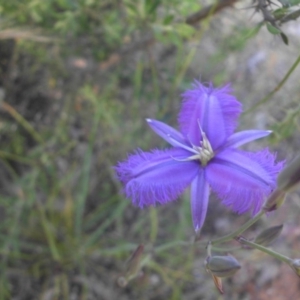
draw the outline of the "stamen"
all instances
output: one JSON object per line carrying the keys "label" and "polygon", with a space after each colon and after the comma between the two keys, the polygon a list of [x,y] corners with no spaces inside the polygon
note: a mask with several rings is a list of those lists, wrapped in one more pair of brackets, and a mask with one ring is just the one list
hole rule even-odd
{"label": "stamen", "polygon": [[172,156],[169,156],[176,161],[181,162],[190,161],[199,159],[198,153],[197,155],[194,155],[183,159],[179,159]]}
{"label": "stamen", "polygon": [[179,159],[174,157],[170,157],[173,159],[177,161],[182,161],[180,162],[196,160],[200,161],[200,162],[202,166],[206,166],[209,161],[214,157],[214,153],[210,143],[205,133],[202,129],[200,123],[198,119],[198,123],[202,139],[199,143],[201,145],[199,146],[193,145],[189,138],[187,137],[192,147],[190,147],[177,141],[176,139],[172,138],[171,134],[168,134],[169,139],[172,141],[173,145],[177,146],[186,150],[193,153],[195,154],[188,157],[183,159]]}
{"label": "stamen", "polygon": [[195,149],[187,146],[177,141],[176,139],[172,138],[171,134],[167,134],[167,135],[175,146],[176,144],[177,146],[186,150],[192,152],[196,154],[198,153]]}

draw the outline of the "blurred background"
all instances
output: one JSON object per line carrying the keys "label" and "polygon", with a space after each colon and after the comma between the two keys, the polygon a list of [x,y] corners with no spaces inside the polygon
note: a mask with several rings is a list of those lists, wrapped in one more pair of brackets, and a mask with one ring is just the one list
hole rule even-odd
{"label": "blurred background", "polygon": [[[9,299],[23,300],[28,299],[95,299],[99,300],[156,299],[229,299],[297,299],[300,292],[299,279],[290,268],[258,251],[244,249],[232,253],[240,262],[242,267],[235,276],[223,281],[225,295],[221,296],[203,265],[206,255],[205,249],[191,245],[194,238],[188,191],[177,201],[166,206],[140,210],[121,194],[122,187],[115,177],[113,166],[136,149],[163,148],[167,145],[146,126],[145,117],[154,118],[176,127],[182,92],[191,86],[194,79],[214,83],[215,87],[229,82],[245,110],[238,128],[270,129],[274,132],[269,138],[246,145],[243,149],[256,150],[267,146],[278,153],[278,158],[289,161],[298,153],[300,146],[300,43],[299,0],[270,1],[120,0],[0,0],[0,267],[0,300]],[[281,208],[260,221],[245,234],[250,239],[264,228],[284,223],[283,233],[272,246],[277,252],[299,259],[300,236],[299,205],[299,191],[291,194]],[[249,219],[250,215],[239,216],[230,212],[212,194],[208,214],[200,239],[206,241],[232,232]],[[140,265],[133,268],[128,260],[139,244],[144,246],[144,253],[140,255],[141,246],[136,255],[140,260]]]}

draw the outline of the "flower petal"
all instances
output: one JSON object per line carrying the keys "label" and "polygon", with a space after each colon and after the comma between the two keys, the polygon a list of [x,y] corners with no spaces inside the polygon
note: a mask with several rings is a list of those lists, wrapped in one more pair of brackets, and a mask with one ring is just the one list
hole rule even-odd
{"label": "flower petal", "polygon": [[212,189],[217,194],[224,204],[230,207],[235,211],[239,213],[243,213],[251,209],[254,215],[260,210],[266,196],[275,188],[277,175],[283,166],[283,162],[276,164],[275,161],[276,156],[271,153],[266,149],[256,153],[241,151],[234,149],[226,149],[218,154],[214,159],[212,159],[206,168],[206,178]]}
{"label": "flower petal", "polygon": [[220,148],[227,148],[231,147],[235,148],[252,141],[260,138],[265,137],[272,133],[272,131],[268,130],[247,130],[245,131],[241,131],[234,134],[229,137],[225,144]]}
{"label": "flower petal", "polygon": [[191,209],[194,228],[197,233],[202,227],[205,220],[207,211],[209,195],[209,186],[205,179],[204,170],[199,170],[199,172],[198,176],[196,176],[192,182],[191,187]]}
{"label": "flower petal", "polygon": [[233,132],[237,124],[237,119],[241,112],[241,104],[235,97],[230,94],[231,91],[228,85],[215,90],[211,84],[208,88],[196,81],[194,85],[194,89],[186,91],[183,95],[183,100],[184,100],[179,117],[180,128],[183,135],[195,145],[199,146],[201,135],[199,125],[200,124],[207,137],[211,144],[213,149],[215,149],[222,145]]}
{"label": "flower petal", "polygon": [[178,148],[174,148],[166,151],[156,150],[149,152],[144,152],[140,151],[133,155],[129,156],[128,160],[120,163],[115,167],[118,178],[124,185],[124,191],[127,197],[132,199],[132,203],[142,208],[146,206],[154,205],[157,203],[164,204],[177,198],[192,181],[197,174],[200,165],[194,161],[181,161],[189,155],[189,152]]}
{"label": "flower petal", "polygon": [[175,147],[181,146],[179,145],[187,146],[186,140],[185,139],[181,133],[170,126],[162,122],[156,120],[150,119],[146,119],[146,120],[153,131],[156,133],[166,141],[170,144]]}

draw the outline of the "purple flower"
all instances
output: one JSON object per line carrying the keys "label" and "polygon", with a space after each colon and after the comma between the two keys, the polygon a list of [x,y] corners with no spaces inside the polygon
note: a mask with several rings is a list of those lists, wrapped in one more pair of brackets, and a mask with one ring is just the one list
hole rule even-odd
{"label": "purple flower", "polygon": [[204,222],[206,216],[210,189],[216,193],[223,203],[237,213],[244,213],[252,209],[253,216],[260,210],[265,198],[275,188],[277,175],[283,166],[283,162],[275,163],[276,156],[266,149],[255,153],[240,150],[236,148],[248,142],[270,135],[271,131],[255,130],[250,130],[234,133],[241,110],[241,105],[231,93],[229,86],[217,89],[211,85],[207,87],[196,81],[192,89],[187,91],[183,95],[183,102],[179,117],[180,132],[157,120],[147,119],[149,127],[173,147],[169,149],[146,152],[139,150],[125,161],[120,163],[115,167],[118,178],[124,185],[124,191],[127,197],[132,199],[133,204],[143,208],[157,203],[164,204],[177,198],[187,187],[191,184],[191,207],[193,224],[196,231],[200,230]]}

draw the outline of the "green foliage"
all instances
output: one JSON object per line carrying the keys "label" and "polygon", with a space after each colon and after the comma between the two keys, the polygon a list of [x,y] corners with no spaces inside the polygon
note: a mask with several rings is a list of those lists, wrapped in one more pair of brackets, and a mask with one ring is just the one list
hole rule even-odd
{"label": "green foliage", "polygon": [[248,40],[254,37],[258,33],[262,26],[262,22],[254,27],[241,27],[235,28],[234,33],[234,35],[229,39],[225,40],[226,44],[226,45],[230,51],[238,51],[243,49],[247,44]]}
{"label": "green foliage", "polygon": [[277,35],[275,34],[280,34],[281,32],[281,30],[269,23],[267,23],[266,26],[269,32],[272,34]]}
{"label": "green foliage", "polygon": [[298,5],[300,4],[300,1],[298,0],[279,0],[279,1],[283,6],[284,7],[289,7],[293,6]]}
{"label": "green foliage", "polygon": [[200,7],[195,2],[190,0],[185,2],[175,0],[171,1],[161,0],[152,1],[140,0],[127,0],[123,2],[116,1],[70,0],[49,0],[45,1],[33,0],[17,1],[19,0],[13,0],[0,3],[0,13],[3,19],[9,22],[9,26],[27,26],[35,28],[40,28],[53,35],[58,34],[62,40],[83,36],[89,40],[93,47],[98,47],[96,55],[99,59],[103,59],[109,55],[111,51],[120,47],[124,42],[124,40],[134,33],[143,31],[153,35],[158,39],[167,43],[173,42],[179,44],[181,38],[190,38],[195,32],[193,28],[184,24],[184,17]]}
{"label": "green foliage", "polygon": [[[46,87],[52,95],[63,94],[59,101],[53,96],[50,106],[38,121],[25,115],[22,96],[12,103],[1,102],[3,117],[0,124],[0,135],[1,141],[0,160],[4,175],[3,191],[0,195],[1,222],[0,245],[0,300],[16,298],[11,272],[17,270],[17,277],[20,282],[35,282],[39,287],[34,296],[40,298],[51,289],[57,299],[71,299],[70,287],[80,277],[109,277],[111,283],[122,270],[123,264],[138,244],[144,243],[147,254],[155,255],[155,259],[146,255],[142,261],[148,273],[157,274],[168,291],[169,299],[184,299],[184,292],[194,279],[192,275],[196,253],[190,243],[184,242],[191,233],[190,208],[187,197],[173,209],[161,207],[144,211],[133,208],[120,192],[122,188],[116,179],[112,167],[117,161],[125,158],[127,152],[139,147],[146,148],[150,145],[163,145],[150,130],[146,130],[145,117],[154,116],[171,124],[175,119],[180,93],[190,80],[185,78],[197,49],[185,47],[186,41],[200,43],[202,35],[208,26],[197,29],[186,24],[184,18],[201,8],[195,0],[127,0],[123,1],[111,0],[12,0],[0,2],[1,29],[10,28],[25,28],[42,30],[43,34],[53,37],[54,41],[47,44],[40,44],[22,39],[17,42],[9,62],[20,72],[16,65],[23,59],[32,58],[31,64],[26,65],[25,77],[38,76],[41,69],[47,69]],[[242,50],[247,44],[248,40],[257,34],[262,26],[263,22],[254,27],[236,27],[230,36],[222,37],[217,54],[207,63],[213,65],[224,61],[228,53]],[[90,52],[103,64],[109,62],[112,55],[117,55],[118,63],[107,69],[93,60],[94,73],[86,77],[76,70],[79,80],[73,85],[69,83],[69,72],[75,72],[66,62],[72,56]],[[175,45],[174,63],[170,66],[162,66],[148,49],[135,55],[135,42],[143,41],[142,46],[146,48],[144,38],[169,47]],[[290,111],[280,124],[274,125],[274,131],[282,139],[292,135],[292,125],[298,125],[297,113]],[[81,283],[78,289],[81,299],[88,299],[93,290],[88,284]],[[225,73],[221,71],[213,78],[216,83],[220,84],[227,80]],[[138,294],[142,280],[138,275],[135,279],[137,284],[130,287]],[[124,63],[122,53],[131,54],[131,62]],[[285,7],[276,12],[285,18],[288,12]],[[3,103],[9,104],[8,109],[3,110]]]}
{"label": "green foliage", "polygon": [[285,140],[289,139],[294,133],[296,129],[300,130],[300,122],[299,124],[300,117],[299,119],[300,113],[300,106],[297,107],[292,109],[287,110],[285,116],[281,121],[276,123],[272,126],[272,130],[274,131],[274,134],[272,138],[272,142],[274,143],[278,143]]}

